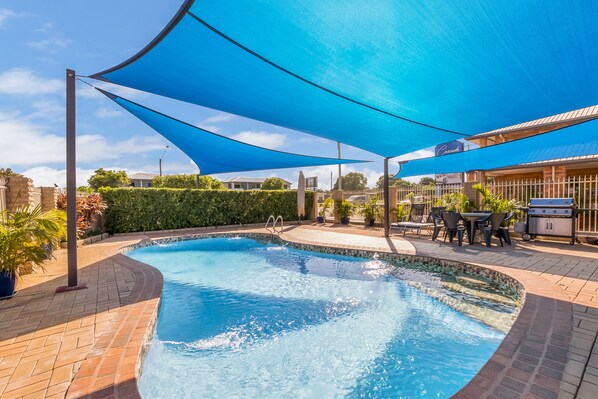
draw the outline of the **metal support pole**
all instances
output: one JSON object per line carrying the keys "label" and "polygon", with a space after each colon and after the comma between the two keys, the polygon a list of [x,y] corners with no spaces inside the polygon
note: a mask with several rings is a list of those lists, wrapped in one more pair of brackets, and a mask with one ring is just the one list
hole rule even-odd
{"label": "metal support pole", "polygon": [[389,206],[390,202],[389,191],[389,185],[388,162],[388,158],[385,158],[384,161],[384,236],[389,238],[390,234],[390,211]]}
{"label": "metal support pole", "polygon": [[87,284],[78,285],[77,248],[77,231],[76,224],[77,220],[76,197],[76,94],[75,90],[76,78],[75,70],[66,69],[66,163],[67,185],[66,189],[67,215],[67,248],[68,252],[67,256],[68,268],[68,286],[57,287],[56,292],[63,292],[87,288]]}
{"label": "metal support pole", "polygon": [[159,162],[159,175],[161,178],[162,174],[162,160],[160,157]]}
{"label": "metal support pole", "polygon": [[75,78],[75,71],[67,69],[66,74],[66,160],[67,186],[67,226],[68,248],[68,286],[71,287],[77,286],[77,240],[76,223],[77,219],[76,208],[76,107]]}
{"label": "metal support pole", "polygon": [[[341,165],[339,162],[338,167],[338,190],[342,190],[342,184]],[[339,142],[337,142],[338,159],[340,160],[341,158],[341,143]]]}

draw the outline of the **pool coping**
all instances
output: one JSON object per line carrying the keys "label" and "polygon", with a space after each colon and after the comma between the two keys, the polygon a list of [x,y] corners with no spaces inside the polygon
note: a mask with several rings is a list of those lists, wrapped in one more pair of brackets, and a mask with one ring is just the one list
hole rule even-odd
{"label": "pool coping", "polygon": [[[458,265],[495,275],[499,274],[520,285],[523,301],[517,318],[496,351],[471,381],[452,397],[457,398],[477,399],[484,397],[505,397],[556,398],[567,359],[568,346],[571,339],[572,319],[572,306],[569,298],[563,290],[555,291],[555,286],[547,283],[546,279],[521,270],[479,263],[468,263],[437,257],[416,255],[377,250],[357,249],[339,245],[319,245],[290,240],[276,234],[237,231],[232,233],[219,231],[144,239],[131,246],[153,245],[163,242],[223,236],[243,236],[276,239],[298,248],[327,253],[332,249],[336,253],[363,257],[378,252],[382,260],[386,257],[443,263],[446,267]],[[137,277],[130,298],[123,299],[123,305],[113,323],[115,328],[108,329],[98,340],[74,377],[66,397],[79,397],[92,394],[96,397],[101,397],[103,387],[110,386],[110,397],[121,398],[140,397],[137,384],[145,353],[154,331],[158,313],[163,282],[162,274],[154,267],[134,260],[122,254],[130,245],[111,250],[106,256],[119,256],[118,263],[131,270]],[[106,375],[101,380],[92,376]],[[127,340],[127,330],[131,331]]]}

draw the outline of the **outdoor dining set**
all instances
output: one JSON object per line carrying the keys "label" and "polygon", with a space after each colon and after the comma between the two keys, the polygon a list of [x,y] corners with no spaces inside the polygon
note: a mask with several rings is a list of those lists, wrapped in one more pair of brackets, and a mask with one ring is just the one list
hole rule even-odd
{"label": "outdoor dining set", "polygon": [[426,214],[426,204],[412,204],[408,220],[391,224],[391,228],[403,233],[404,236],[408,229],[421,236],[421,230],[431,231],[433,241],[437,240],[440,234],[444,229],[443,241],[449,240],[451,244],[456,236],[458,246],[462,246],[466,234],[467,241],[470,245],[475,243],[475,235],[479,232],[486,246],[490,248],[492,237],[498,238],[501,246],[512,244],[509,232],[509,226],[515,212],[503,213],[493,213],[489,211],[477,211],[469,213],[461,213],[453,211],[447,211],[445,207],[432,207],[430,212]]}

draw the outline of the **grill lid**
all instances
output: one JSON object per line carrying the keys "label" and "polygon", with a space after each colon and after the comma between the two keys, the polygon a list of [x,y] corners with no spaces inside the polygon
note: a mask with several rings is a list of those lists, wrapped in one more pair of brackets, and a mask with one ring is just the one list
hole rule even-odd
{"label": "grill lid", "polygon": [[529,207],[542,207],[546,208],[559,207],[566,207],[570,208],[575,207],[575,202],[574,198],[532,198],[529,203]]}

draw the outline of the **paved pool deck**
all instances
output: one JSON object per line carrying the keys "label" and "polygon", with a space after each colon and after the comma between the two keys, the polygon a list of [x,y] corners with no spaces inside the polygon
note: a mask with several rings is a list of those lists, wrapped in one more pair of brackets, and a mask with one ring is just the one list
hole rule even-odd
{"label": "paved pool deck", "polygon": [[[230,232],[268,232],[262,228],[219,228],[118,236],[78,249],[79,280],[90,284],[87,290],[55,294],[55,287],[66,284],[66,252],[58,251],[55,259],[47,264],[45,273],[25,276],[18,282],[18,293],[13,299],[0,301],[0,398],[138,398],[137,381],[145,344],[151,336],[157,313],[162,286],[162,276],[156,269],[118,253],[118,249],[144,240],[181,235]],[[329,224],[324,226],[314,225],[288,226],[280,238],[298,243],[427,256],[479,265],[510,275],[524,284],[526,292],[525,302],[513,327],[497,351],[474,379],[455,396],[462,398],[569,398],[598,399],[598,247],[559,243],[514,241],[512,246],[486,248],[479,244],[459,247],[455,244],[432,242],[427,235],[384,238],[381,229],[357,226],[345,227]]]}

